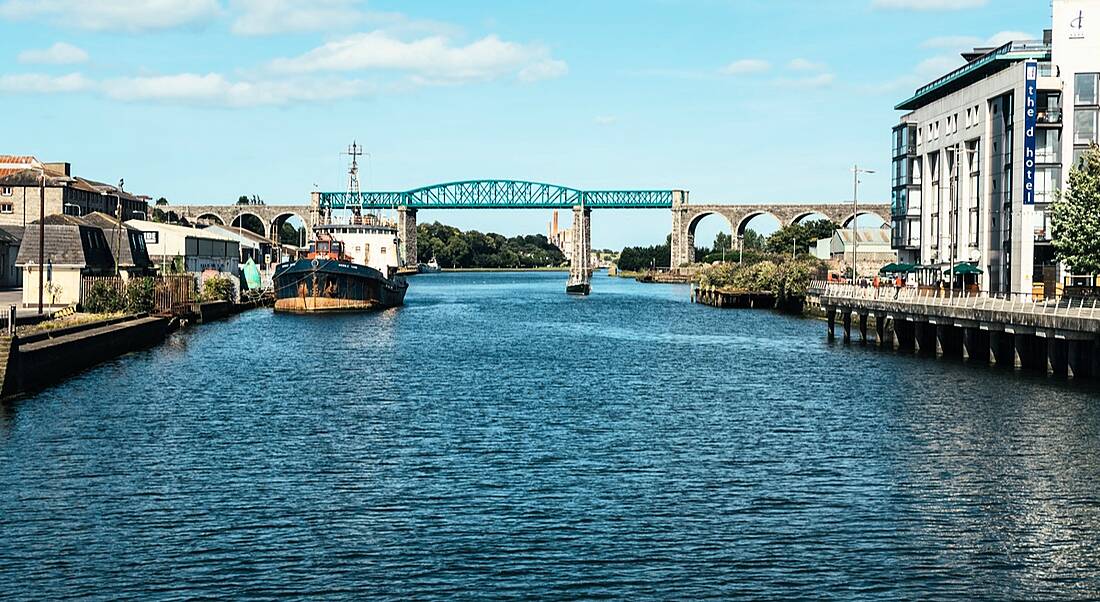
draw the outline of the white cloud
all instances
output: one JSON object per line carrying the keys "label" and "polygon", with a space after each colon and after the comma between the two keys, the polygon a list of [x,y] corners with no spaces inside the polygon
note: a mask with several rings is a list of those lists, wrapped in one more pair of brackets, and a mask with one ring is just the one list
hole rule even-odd
{"label": "white cloud", "polygon": [[774,81],[776,84],[786,87],[807,89],[828,87],[835,82],[835,74],[831,73],[820,73],[822,74],[799,78],[780,78]]}
{"label": "white cloud", "polygon": [[371,88],[365,82],[355,81],[327,82],[310,82],[290,80],[266,81],[233,81],[218,73],[197,74],[183,73],[173,75],[119,78],[106,81],[102,86],[103,93],[110,98],[125,101],[144,101],[180,104],[223,106],[234,108],[270,105],[283,105],[299,101],[323,101],[360,96],[370,92]]}
{"label": "white cloud", "polygon": [[233,0],[231,7],[240,12],[230,27],[233,33],[243,35],[268,35],[277,33],[319,31],[350,28],[365,21],[365,14],[359,9],[357,0]]}
{"label": "white cloud", "polygon": [[795,58],[787,64],[788,69],[798,71],[817,71],[824,70],[826,66],[822,63],[814,62],[804,58]]}
{"label": "white cloud", "polygon": [[595,125],[605,126],[612,125],[618,122],[618,117],[611,115],[601,115],[595,117],[593,121]]}
{"label": "white cloud", "polygon": [[740,59],[730,63],[720,69],[720,73],[726,75],[740,75],[764,73],[771,69],[771,64],[767,61],[759,59]]}
{"label": "white cloud", "polygon": [[12,20],[26,20],[42,18],[58,25],[97,31],[127,31],[132,32],[169,29],[208,21],[222,13],[218,0],[3,0],[0,4],[0,18]]}
{"label": "white cloud", "polygon": [[86,62],[89,57],[88,53],[79,47],[63,42],[58,42],[45,49],[30,49],[19,53],[17,57],[18,62],[26,64],[69,64]]}
{"label": "white cloud", "polygon": [[871,6],[876,9],[889,10],[934,11],[941,11],[962,10],[982,7],[988,5],[988,0],[872,0]]}
{"label": "white cloud", "polygon": [[79,92],[92,89],[95,83],[78,73],[74,73],[58,76],[31,73],[33,74],[22,74],[0,75],[0,92],[18,94]]}
{"label": "white cloud", "polygon": [[465,81],[484,81],[512,75],[523,82],[562,76],[568,69],[566,63],[552,58],[546,47],[508,42],[491,35],[464,46],[454,46],[446,36],[432,36],[406,42],[382,30],[351,35],[334,40],[294,58],[276,59],[270,63],[271,70],[282,73],[300,73],[381,70],[410,73],[418,84],[453,83]]}

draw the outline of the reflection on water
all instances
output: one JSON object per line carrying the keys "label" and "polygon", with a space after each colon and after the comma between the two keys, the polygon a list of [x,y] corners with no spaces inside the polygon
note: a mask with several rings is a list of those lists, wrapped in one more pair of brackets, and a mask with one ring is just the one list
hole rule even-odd
{"label": "reflection on water", "polygon": [[597,277],[592,298],[566,297],[561,274],[438,274],[414,277],[405,308],[366,316],[283,316],[260,310],[175,335],[165,345],[113,361],[0,412],[0,597],[35,598],[350,597],[437,598],[446,596],[681,599],[736,596],[828,598],[1087,598],[1100,596],[1100,459],[1100,408],[1091,387],[827,343],[818,321],[690,305],[686,289]]}

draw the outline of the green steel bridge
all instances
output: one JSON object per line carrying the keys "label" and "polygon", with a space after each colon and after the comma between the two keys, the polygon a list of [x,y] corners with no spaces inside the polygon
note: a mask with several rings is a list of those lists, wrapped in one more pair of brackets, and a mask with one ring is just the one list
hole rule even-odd
{"label": "green steel bridge", "polygon": [[508,209],[521,208],[545,209],[598,208],[657,208],[672,209],[675,190],[606,190],[586,191],[568,187],[543,183],[514,180],[470,180],[433,185],[402,192],[387,192],[367,191],[356,194],[347,192],[320,192],[320,209],[381,209],[398,207],[412,209],[449,209],[472,208]]}

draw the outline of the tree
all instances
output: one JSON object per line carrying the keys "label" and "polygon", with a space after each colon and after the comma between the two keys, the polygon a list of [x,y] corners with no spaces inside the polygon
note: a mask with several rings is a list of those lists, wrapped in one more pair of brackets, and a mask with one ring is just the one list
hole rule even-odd
{"label": "tree", "polygon": [[164,197],[160,197],[155,201],[155,205],[158,206],[164,206],[169,204],[168,200]]}
{"label": "tree", "polygon": [[742,237],[741,243],[745,251],[751,250],[760,251],[765,249],[766,241],[765,237],[754,230],[750,229],[746,229]]}
{"label": "tree", "polygon": [[1082,155],[1080,163],[1071,169],[1067,190],[1058,193],[1052,212],[1052,239],[1057,258],[1076,274],[1095,274],[1100,272],[1100,149],[1095,144]]}
{"label": "tree", "polygon": [[249,197],[246,195],[241,195],[238,199],[236,203],[238,205],[248,205],[250,201]]}
{"label": "tree", "polygon": [[796,255],[806,254],[809,246],[820,239],[831,237],[837,228],[836,224],[827,220],[820,220],[802,224],[792,224],[784,227],[769,236],[766,243],[766,248],[770,253],[785,254],[790,254],[793,249]]}
{"label": "tree", "polygon": [[236,205],[251,205],[260,206],[265,204],[263,200],[257,195],[252,195],[252,198],[245,195],[241,195],[237,200]]}
{"label": "tree", "polygon": [[284,221],[280,226],[279,235],[279,240],[281,244],[297,246],[302,244],[305,229],[296,227],[288,221]]}

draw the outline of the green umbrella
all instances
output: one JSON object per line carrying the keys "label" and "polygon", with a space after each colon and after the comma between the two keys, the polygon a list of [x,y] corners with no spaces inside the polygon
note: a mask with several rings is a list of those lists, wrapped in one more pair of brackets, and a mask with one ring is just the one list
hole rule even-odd
{"label": "green umbrella", "polygon": [[891,263],[884,267],[879,271],[882,273],[899,273],[897,274],[905,273],[905,274],[914,272],[917,268],[917,265],[906,263]]}
{"label": "green umbrella", "polygon": [[[958,263],[954,265],[953,271],[955,275],[979,275],[985,273],[980,268],[968,263]],[[944,270],[945,274],[950,270]]]}

